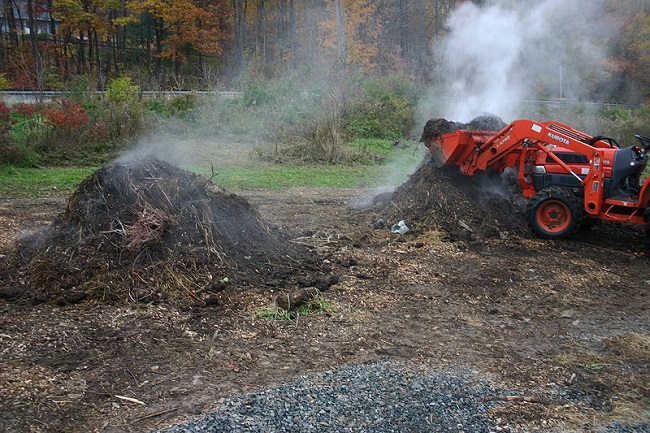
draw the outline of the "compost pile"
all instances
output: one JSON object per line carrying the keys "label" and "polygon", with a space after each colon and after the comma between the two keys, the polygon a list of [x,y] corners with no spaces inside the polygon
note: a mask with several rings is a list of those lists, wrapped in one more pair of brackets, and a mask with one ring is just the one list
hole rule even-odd
{"label": "compost pile", "polygon": [[[453,240],[466,240],[503,236],[508,232],[519,232],[525,229],[524,209],[525,205],[516,177],[516,173],[505,172],[501,174],[489,172],[481,172],[471,177],[462,174],[456,166],[437,167],[428,154],[421,164],[405,183],[389,196],[378,197],[375,203],[375,209],[384,219],[392,221],[405,220],[409,227],[423,231],[435,229],[448,233]],[[425,143],[443,134],[459,130],[499,131],[507,125],[498,117],[493,115],[482,115],[467,123],[451,121],[441,118],[431,119],[426,123],[420,140]]]}
{"label": "compost pile", "polygon": [[233,284],[239,286],[292,280],[300,277],[302,272],[316,271],[315,257],[303,246],[290,242],[265,223],[257,210],[244,199],[222,189],[203,176],[186,171],[151,156],[134,162],[107,165],[83,181],[69,200],[65,211],[44,231],[18,241],[9,254],[0,278],[0,286],[23,287],[25,296],[35,302],[75,303],[85,299],[113,302],[152,301],[164,300],[182,303],[201,301]]}

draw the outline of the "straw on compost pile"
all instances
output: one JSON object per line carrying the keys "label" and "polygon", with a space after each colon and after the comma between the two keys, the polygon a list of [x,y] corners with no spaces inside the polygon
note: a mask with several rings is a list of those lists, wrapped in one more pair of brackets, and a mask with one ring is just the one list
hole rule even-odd
{"label": "straw on compost pile", "polygon": [[262,219],[257,210],[244,199],[221,189],[205,177],[186,171],[154,158],[147,158],[134,162],[108,165],[84,180],[70,199],[64,213],[58,217],[47,231],[20,242],[10,254],[9,265],[18,269],[15,275],[3,279],[15,284],[22,279],[28,283],[28,295],[37,301],[66,300],[74,301],[81,297],[105,301],[200,300],[201,292],[220,287],[219,281],[225,277],[237,285],[261,283],[270,278],[287,280],[296,277],[314,263],[309,251],[280,237]]}
{"label": "straw on compost pile", "polygon": [[[436,167],[428,154],[417,170],[409,177],[408,181],[387,197],[380,197],[376,202],[376,210],[380,211],[385,219],[392,221],[405,220],[409,227],[422,230],[439,229],[451,234],[463,229],[473,236],[486,237],[498,236],[507,231],[518,231],[524,229],[523,202],[518,183],[509,173],[500,174],[487,172],[482,172],[472,176],[463,175],[456,166]],[[466,124],[438,118],[429,120],[423,130],[421,141],[425,143],[440,135],[461,129],[468,130],[499,131],[507,125],[499,118],[491,115],[483,115]]]}

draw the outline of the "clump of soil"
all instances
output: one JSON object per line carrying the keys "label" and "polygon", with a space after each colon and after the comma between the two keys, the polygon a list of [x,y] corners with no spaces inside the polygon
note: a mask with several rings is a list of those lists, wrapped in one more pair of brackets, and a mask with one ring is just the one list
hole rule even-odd
{"label": "clump of soil", "polygon": [[448,120],[441,118],[430,119],[426,123],[419,141],[425,143],[441,135],[459,130],[492,131],[498,132],[507,125],[502,119],[495,115],[489,114],[484,114],[473,119],[468,123],[464,123]]}
{"label": "clump of soil", "polygon": [[[376,200],[376,208],[389,220],[404,220],[410,223],[408,227],[424,230],[438,229],[447,232],[453,240],[458,239],[469,240],[479,237],[490,237],[503,236],[505,232],[519,232],[525,228],[524,210],[525,202],[514,174],[507,172],[502,173],[482,172],[470,177],[460,173],[458,167],[451,166],[437,168],[428,155],[420,166],[401,187],[388,197],[381,197]],[[459,130],[499,131],[507,125],[495,115],[482,115],[465,124],[440,118],[430,120],[426,123],[420,140],[425,143],[443,134]]]}
{"label": "clump of soil", "polygon": [[229,284],[244,285],[299,278],[301,272],[316,271],[316,259],[305,247],[292,243],[275,232],[245,199],[225,191],[203,176],[186,171],[155,158],[148,157],[131,163],[116,163],[106,166],[83,181],[69,200],[66,209],[47,230],[19,241],[9,253],[4,272],[0,276],[0,286],[12,286],[15,293],[23,287],[34,302],[74,303],[84,299],[119,302],[168,300],[181,302],[204,301],[209,294],[223,290]]}

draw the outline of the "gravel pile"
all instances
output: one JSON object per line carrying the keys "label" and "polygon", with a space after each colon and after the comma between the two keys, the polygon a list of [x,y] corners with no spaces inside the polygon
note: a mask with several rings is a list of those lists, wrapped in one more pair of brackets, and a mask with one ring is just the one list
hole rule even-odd
{"label": "gravel pile", "polygon": [[[490,400],[493,396],[519,393],[494,388],[485,381],[476,378],[471,372],[445,371],[429,373],[414,369],[410,364],[385,361],[368,365],[353,365],[318,374],[303,376],[296,381],[260,391],[225,400],[217,410],[175,426],[154,431],[158,433],[223,432],[267,432],[271,433],[296,432],[362,432],[367,433],[444,432],[469,433],[492,432],[525,432],[525,429],[496,424],[488,415],[489,408],[507,402]],[[635,425],[614,425],[593,431],[602,432],[648,432],[650,422]]]}
{"label": "gravel pile", "polygon": [[352,365],[333,371],[302,377],[297,381],[262,391],[226,400],[218,410],[182,424],[160,431],[166,433],[189,432],[379,432],[416,432],[429,431],[482,432],[509,431],[496,425],[485,414],[492,403],[482,403],[483,397],[499,393],[471,377],[471,373],[463,374],[447,372],[433,376],[414,371],[406,365],[393,362],[382,362],[369,365]]}

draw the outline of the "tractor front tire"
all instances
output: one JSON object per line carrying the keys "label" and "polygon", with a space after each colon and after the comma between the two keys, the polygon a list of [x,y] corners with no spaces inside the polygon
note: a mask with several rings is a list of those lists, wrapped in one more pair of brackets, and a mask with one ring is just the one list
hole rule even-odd
{"label": "tractor front tire", "polygon": [[531,199],[528,204],[526,214],[529,227],[534,233],[543,238],[550,239],[554,239],[566,237],[577,229],[583,219],[584,211],[582,204],[579,198],[569,190],[551,187],[537,192]]}

